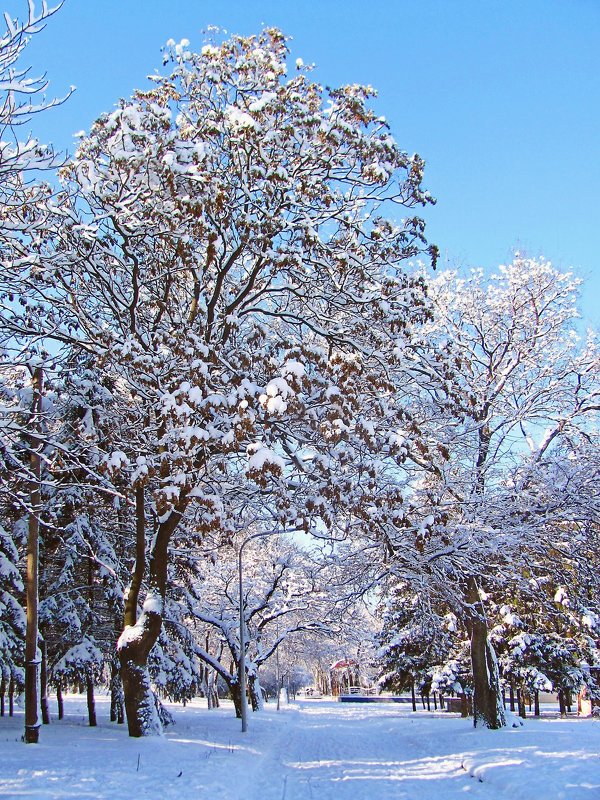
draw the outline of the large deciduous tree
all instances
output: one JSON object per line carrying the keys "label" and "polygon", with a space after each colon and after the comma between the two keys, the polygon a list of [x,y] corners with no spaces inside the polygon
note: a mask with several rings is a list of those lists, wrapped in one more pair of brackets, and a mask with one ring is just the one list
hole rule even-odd
{"label": "large deciduous tree", "polygon": [[[423,220],[406,212],[431,200],[421,186],[423,162],[399,149],[384,122],[368,106],[373,90],[355,85],[329,92],[310,80],[310,70],[299,63],[293,76],[287,77],[287,45],[281,32],[269,28],[257,37],[235,37],[193,53],[184,41],[169,48],[173,71],[98,119],[63,172],[64,192],[59,202],[47,201],[38,213],[39,232],[31,242],[13,242],[11,264],[18,291],[5,325],[14,342],[42,336],[56,352],[88,354],[102,371],[104,387],[111,392],[111,427],[94,441],[101,470],[135,491],[138,553],[119,650],[130,733],[136,737],[159,729],[148,677],[147,657],[161,630],[168,574],[170,540],[193,502],[198,532],[220,529],[333,526],[342,513],[359,513],[371,488],[364,478],[382,440],[392,459],[397,457],[387,433],[399,425],[401,396],[390,382],[386,369],[414,323],[424,316],[422,281],[407,279],[401,263],[425,248]],[[406,216],[402,222],[388,221],[382,214],[396,204]],[[137,600],[145,573],[149,588],[140,614]],[[152,522],[152,545],[147,549],[145,529]]]}
{"label": "large deciduous tree", "polygon": [[[564,449],[593,427],[598,408],[598,354],[593,340],[583,347],[575,331],[577,282],[544,260],[519,257],[487,280],[479,270],[465,277],[451,272],[441,274],[428,285],[434,314],[422,331],[423,342],[413,341],[404,355],[414,366],[413,426],[420,428],[428,442],[426,457],[413,447],[408,456],[419,468],[411,497],[415,513],[391,530],[388,540],[397,572],[427,577],[433,591],[447,597],[470,634],[474,684],[474,724],[495,728],[504,724],[496,658],[488,634],[485,592],[528,573],[527,566],[533,557],[548,558],[547,538],[550,518],[557,526],[572,519],[576,508],[568,482],[563,480],[547,486],[541,477],[550,467],[570,475]],[[405,546],[411,530],[414,534],[412,549]],[[532,589],[523,577],[523,592]]]}

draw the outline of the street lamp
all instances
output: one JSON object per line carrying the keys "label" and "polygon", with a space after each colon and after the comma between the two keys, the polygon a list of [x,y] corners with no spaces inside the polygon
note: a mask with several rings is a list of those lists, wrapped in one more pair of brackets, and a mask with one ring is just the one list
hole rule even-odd
{"label": "street lamp", "polygon": [[243,602],[243,563],[242,558],[244,549],[252,540],[282,533],[280,530],[258,532],[249,536],[241,543],[238,553],[238,579],[239,601],[239,638],[240,644],[239,673],[238,677],[241,695],[240,701],[241,705],[241,713],[242,733],[247,732],[247,722],[248,714],[246,694],[245,651],[246,644],[245,637],[245,626]]}

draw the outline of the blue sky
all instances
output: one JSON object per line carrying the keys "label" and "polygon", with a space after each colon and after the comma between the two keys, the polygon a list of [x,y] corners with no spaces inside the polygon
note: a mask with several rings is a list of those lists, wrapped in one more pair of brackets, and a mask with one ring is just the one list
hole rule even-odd
{"label": "blue sky", "polygon": [[[426,186],[439,201],[427,214],[428,238],[438,244],[449,265],[482,266],[489,270],[509,259],[515,247],[533,255],[543,254],[563,269],[571,268],[585,280],[582,306],[586,322],[600,328],[600,4],[595,0],[319,0],[303,3],[280,0],[68,0],[26,52],[26,62],[49,77],[52,95],[60,95],[73,83],[78,89],[66,104],[34,120],[34,134],[61,149],[73,149],[72,133],[89,127],[93,119],[135,88],[146,86],[145,76],[161,68],[161,47],[168,38],[186,38],[200,48],[205,27],[215,24],[233,33],[248,34],[259,31],[264,24],[277,26],[292,37],[292,57],[317,64],[315,78],[330,87],[353,82],[368,83],[378,89],[377,110],[388,118],[395,138],[404,149],[426,158]],[[18,16],[24,13],[27,0],[5,0],[3,7]]]}

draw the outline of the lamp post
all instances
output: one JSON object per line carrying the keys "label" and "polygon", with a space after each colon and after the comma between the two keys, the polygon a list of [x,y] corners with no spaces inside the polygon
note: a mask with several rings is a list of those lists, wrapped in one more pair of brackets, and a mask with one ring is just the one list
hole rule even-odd
{"label": "lamp post", "polygon": [[282,533],[280,530],[258,532],[249,536],[241,543],[238,553],[238,579],[239,601],[239,637],[240,645],[239,668],[238,677],[241,695],[240,699],[241,709],[241,729],[242,733],[247,732],[248,716],[246,693],[245,650],[246,645],[245,634],[245,625],[243,601],[243,562],[242,558],[244,549],[252,540]]}

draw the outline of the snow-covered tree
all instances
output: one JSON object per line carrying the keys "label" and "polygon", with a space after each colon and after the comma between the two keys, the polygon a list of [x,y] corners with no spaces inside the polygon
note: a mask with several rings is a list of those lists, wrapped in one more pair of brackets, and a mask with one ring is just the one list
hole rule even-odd
{"label": "snow-covered tree", "polygon": [[101,678],[105,665],[104,656],[95,643],[87,638],[83,638],[81,642],[71,647],[67,651],[54,666],[54,672],[57,680],[66,685],[72,684],[77,685],[83,684],[86,688],[89,725],[96,726],[97,722],[96,717],[94,693],[94,686]]}
{"label": "snow-covered tree", "polygon": [[0,523],[0,678],[2,685],[0,692],[2,696],[2,710],[4,714],[4,699],[7,691],[22,689],[24,680],[23,670],[25,629],[26,623],[22,602],[24,586],[18,567],[19,554],[12,537]]}
{"label": "snow-covered tree", "polygon": [[566,698],[586,684],[593,696],[599,690],[589,671],[590,666],[597,666],[600,658],[597,642],[600,620],[597,581],[592,572],[597,571],[597,540],[590,549],[590,537],[572,528],[564,528],[560,536],[548,526],[547,531],[548,556],[544,559],[538,554],[530,554],[525,580],[503,586],[500,591],[501,603],[491,612],[495,623],[491,631],[491,637],[498,651],[501,674],[506,685],[534,698],[539,691],[556,691],[563,711]]}
{"label": "snow-covered tree", "polygon": [[[20,285],[7,326],[13,341],[27,341],[33,332],[68,350],[93,355],[111,387],[115,412],[111,436],[94,442],[107,474],[142,490],[157,524],[147,571],[149,591],[141,615],[128,618],[119,646],[131,734],[158,730],[146,667],[147,657],[161,630],[172,535],[194,503],[205,509],[204,525],[224,528],[333,526],[343,510],[363,507],[365,465],[383,445],[392,461],[396,457],[388,436],[398,423],[399,403],[387,379],[386,366],[423,312],[422,281],[406,278],[401,263],[424,248],[423,221],[410,215],[397,224],[380,216],[395,203],[405,211],[431,201],[421,187],[423,162],[398,148],[384,121],[367,106],[372,90],[354,85],[330,92],[310,81],[308,67],[286,78],[287,45],[282,33],[269,29],[257,37],[236,37],[193,54],[184,41],[170,48],[174,71],[97,121],[63,174],[65,193],[53,207],[55,228],[29,244],[12,248],[12,266],[18,265]],[[18,311],[20,297],[27,303],[27,313]]]}
{"label": "snow-covered tree", "polygon": [[[47,84],[46,78],[34,78],[20,63],[23,52],[31,36],[43,29],[45,22],[61,5],[50,8],[44,0],[37,10],[34,0],[28,0],[26,19],[20,21],[4,13],[5,32],[0,37],[0,265],[0,298],[3,302],[0,317],[0,384],[4,386],[7,371],[12,377],[16,363],[29,365],[35,395],[42,383],[40,361],[31,359],[38,355],[36,344],[15,341],[3,323],[16,312],[18,316],[24,311],[13,291],[21,292],[21,272],[15,252],[27,247],[27,243],[39,236],[39,229],[46,214],[43,209],[52,191],[31,178],[32,173],[57,166],[58,162],[52,150],[40,144],[32,134],[21,135],[20,128],[29,124],[35,114],[62,101],[46,101],[44,94]],[[27,583],[26,668],[25,682],[26,706],[25,741],[33,743],[38,742],[37,645],[37,542],[39,519],[39,488],[40,444],[38,439],[28,439],[31,456],[29,465],[13,455],[15,441],[23,442],[16,420],[23,410],[18,403],[0,406],[0,448],[3,459],[13,467],[25,467],[20,475],[29,483],[30,531]],[[29,421],[39,428],[40,414],[30,408]],[[4,481],[4,473],[0,470],[0,478]]]}
{"label": "snow-covered tree", "polygon": [[441,609],[435,607],[434,599],[427,593],[418,591],[416,585],[400,584],[384,601],[381,630],[377,636],[379,647],[376,655],[379,666],[379,682],[382,688],[399,692],[411,690],[415,707],[415,688],[422,694],[429,694],[434,670],[446,661],[450,653],[452,643],[447,612],[441,614]]}
{"label": "snow-covered tree", "polygon": [[[598,406],[598,360],[594,343],[582,347],[575,331],[577,282],[568,274],[559,273],[547,260],[519,257],[488,280],[477,270],[464,278],[453,272],[444,273],[428,283],[433,315],[421,331],[422,340],[413,339],[404,355],[414,366],[412,425],[422,431],[428,446],[424,454],[413,447],[406,461],[419,467],[412,485],[412,511],[403,515],[403,522],[387,527],[388,545],[397,571],[427,577],[433,591],[443,591],[470,632],[474,682],[474,723],[496,728],[504,724],[495,655],[489,641],[485,610],[486,592],[521,573],[520,557],[545,543],[548,504],[542,503],[538,482],[532,477],[566,441],[592,425]],[[554,509],[568,506],[568,492],[560,494],[557,485],[552,495]]]}
{"label": "snow-covered tree", "polygon": [[[259,672],[266,663],[274,661],[278,650],[291,639],[328,635],[335,624],[334,613],[335,601],[326,587],[312,558],[297,546],[281,537],[268,537],[255,540],[244,561],[243,578],[243,608],[245,652],[245,666],[248,677],[248,688],[253,710],[262,706]],[[244,540],[241,536],[232,548],[222,547],[217,553],[215,563],[206,562],[198,599],[193,614],[197,623],[198,656],[224,680],[234,701],[237,715],[241,715],[239,674],[240,666],[240,622],[238,577],[238,551]],[[203,645],[206,640],[211,649]]]}

